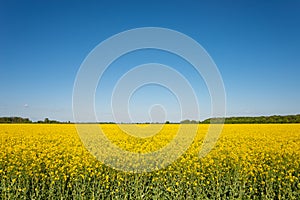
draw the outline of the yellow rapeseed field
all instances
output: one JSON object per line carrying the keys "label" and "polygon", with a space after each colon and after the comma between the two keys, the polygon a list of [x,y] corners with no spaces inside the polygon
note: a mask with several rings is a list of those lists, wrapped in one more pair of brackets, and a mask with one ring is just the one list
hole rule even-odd
{"label": "yellow rapeseed field", "polygon": [[[105,165],[95,159],[84,147],[73,124],[40,125],[34,124],[1,124],[0,129],[0,199],[138,199],[300,199],[300,124],[232,125],[225,125],[220,137],[214,149],[205,158],[199,158],[198,154],[203,140],[209,125],[200,125],[195,139],[187,151],[171,165],[150,173],[134,173],[119,171]],[[164,126],[158,134],[144,138],[136,138],[125,133],[115,124],[100,125],[108,138],[116,145],[125,150],[142,153],[155,151],[163,147],[172,140],[179,125],[169,124]],[[185,134],[188,135],[192,125],[184,125]],[[134,132],[134,125],[124,125]],[[152,125],[154,129],[158,125]]]}

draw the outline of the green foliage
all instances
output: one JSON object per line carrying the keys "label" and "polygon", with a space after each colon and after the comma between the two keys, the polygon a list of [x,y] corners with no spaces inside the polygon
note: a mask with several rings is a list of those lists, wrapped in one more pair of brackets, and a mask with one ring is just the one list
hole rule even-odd
{"label": "green foliage", "polygon": [[[196,124],[200,123],[205,124],[213,123],[215,124],[219,123],[232,124],[258,124],[279,123],[300,123],[300,114],[296,115],[290,115],[282,116],[278,115],[270,116],[248,117],[230,117],[223,119],[225,118],[210,118],[200,122],[201,121],[191,120],[187,119],[180,122],[182,124]],[[62,122],[55,120],[51,120],[48,118],[46,118],[42,121],[32,122],[29,118],[15,117],[0,117],[0,123],[43,123],[50,124],[67,123],[71,123],[70,121],[66,122]],[[112,124],[115,122],[100,122],[100,124]],[[170,124],[171,122],[166,120],[165,124]],[[174,124],[173,121],[172,124]]]}
{"label": "green foliage", "polygon": [[44,121],[39,121],[36,123],[41,123],[52,124],[56,124],[61,123],[61,122],[54,120],[50,120],[47,118],[45,118]]}
{"label": "green foliage", "polygon": [[[297,115],[293,115],[281,116],[277,115],[271,116],[249,117],[233,117],[225,118],[224,124],[259,124],[278,123],[300,123],[300,114]],[[213,123],[217,123],[221,121],[221,118],[211,118],[203,121],[200,123],[208,124],[212,122]]]}
{"label": "green foliage", "polygon": [[0,123],[32,123],[32,121],[27,118],[15,117],[0,117]]}
{"label": "green foliage", "polygon": [[[55,120],[50,120],[47,118],[43,119],[45,120],[43,121],[32,122],[29,118],[15,117],[0,117],[0,123],[15,123],[13,124],[18,123],[41,123],[54,124],[63,123]],[[69,121],[68,123],[70,123]]]}
{"label": "green foliage", "polygon": [[189,120],[187,119],[182,121],[179,123],[184,124],[197,124],[200,122],[195,120]]}

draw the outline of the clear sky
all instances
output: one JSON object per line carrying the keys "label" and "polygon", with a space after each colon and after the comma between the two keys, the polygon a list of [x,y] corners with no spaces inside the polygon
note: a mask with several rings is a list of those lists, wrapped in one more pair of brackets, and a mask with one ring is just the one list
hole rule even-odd
{"label": "clear sky", "polygon": [[[47,118],[66,121],[73,121],[72,110],[72,98],[73,86],[78,69],[88,53],[102,41],[115,34],[130,29],[142,27],[162,27],[172,29],[183,33],[194,39],[203,46],[210,55],[218,67],[223,79],[227,97],[227,116],[248,116],[282,114],[283,115],[300,113],[300,1],[293,0],[271,1],[158,1],[51,1],[20,1],[8,0],[0,2],[0,116],[16,116],[29,117],[32,121]],[[109,69],[103,80],[104,86],[99,85],[96,95],[96,107],[99,121],[109,121],[113,120],[111,115],[109,95],[118,79],[127,71],[137,65],[152,62],[162,63],[173,67],[186,76],[195,90],[199,100],[201,120],[209,117],[210,102],[208,93],[205,89],[205,84],[194,72],[184,61],[170,54],[153,50],[140,51],[119,58]],[[148,121],[149,106],[159,104],[164,105],[169,114],[163,120],[159,114],[163,110],[158,106],[154,106],[154,121],[167,120],[175,121],[180,120],[177,115],[178,105],[174,96],[168,90],[156,85],[148,85],[134,93],[129,103],[130,110],[133,120]]]}

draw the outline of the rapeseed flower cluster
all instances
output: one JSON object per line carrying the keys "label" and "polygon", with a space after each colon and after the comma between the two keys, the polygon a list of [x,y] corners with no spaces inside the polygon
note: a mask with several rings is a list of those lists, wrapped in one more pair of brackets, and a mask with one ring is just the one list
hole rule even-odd
{"label": "rapeseed flower cluster", "polygon": [[[164,168],[148,173],[134,173],[119,171],[109,167],[98,161],[86,148],[82,143],[73,124],[39,124],[1,124],[0,129],[0,199],[100,199],[104,198],[127,199],[205,199],[225,198],[258,199],[300,199],[300,124],[236,125],[225,125],[222,134],[212,151],[205,157],[199,158],[199,151],[209,125],[199,125],[196,137],[189,149],[173,163]],[[164,125],[162,129],[155,135],[143,138],[134,137],[125,133],[118,125],[112,124],[100,125],[106,135],[115,145],[124,150],[139,153],[144,153],[156,151],[168,144],[174,138],[179,125],[173,124]],[[192,125],[184,125],[185,133],[189,134]],[[129,130],[134,131],[134,125],[125,125]]]}

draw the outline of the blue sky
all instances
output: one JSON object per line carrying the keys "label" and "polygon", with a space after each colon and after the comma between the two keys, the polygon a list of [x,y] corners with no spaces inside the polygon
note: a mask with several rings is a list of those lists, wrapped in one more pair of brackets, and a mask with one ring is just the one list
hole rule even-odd
{"label": "blue sky", "polygon": [[[142,27],[162,27],[172,29],[183,33],[194,39],[203,46],[210,55],[218,67],[223,79],[227,97],[227,116],[255,115],[292,114],[300,113],[300,81],[299,77],[300,73],[300,1],[125,1],[13,1],[0,1],[0,116],[20,116],[38,120],[46,117],[64,121],[73,120],[72,113],[72,95],[75,78],[81,64],[90,51],[102,41],[120,32],[130,29]],[[109,69],[103,80],[103,85],[99,85],[96,95],[96,107],[99,121],[112,121],[109,100],[111,90],[120,76],[134,66],[145,63],[152,62],[164,63],[173,67],[182,73],[191,83],[199,99],[200,113],[201,120],[209,117],[210,105],[209,95],[202,80],[189,65],[179,58],[164,52],[148,50],[127,55],[117,60]],[[150,119],[148,113],[139,113],[148,110],[150,105],[159,104],[164,104],[169,114],[167,120],[175,121],[180,120],[177,115],[178,105],[168,90],[152,85],[135,92],[129,104],[133,117],[145,121]],[[159,121],[160,117],[152,119]]]}

